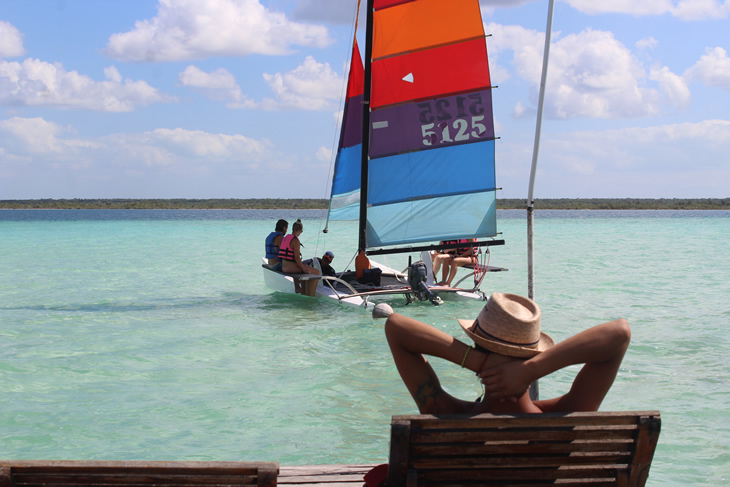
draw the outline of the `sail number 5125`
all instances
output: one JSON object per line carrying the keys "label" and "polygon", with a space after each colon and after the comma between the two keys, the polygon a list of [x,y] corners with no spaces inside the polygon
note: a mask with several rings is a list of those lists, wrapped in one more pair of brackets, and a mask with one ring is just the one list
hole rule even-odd
{"label": "sail number 5125", "polygon": [[459,96],[449,99],[441,99],[417,104],[421,110],[419,117],[423,139],[423,145],[430,146],[439,143],[449,143],[466,141],[472,138],[480,138],[486,133],[487,129],[483,122],[485,117],[485,111],[480,92],[464,96]]}

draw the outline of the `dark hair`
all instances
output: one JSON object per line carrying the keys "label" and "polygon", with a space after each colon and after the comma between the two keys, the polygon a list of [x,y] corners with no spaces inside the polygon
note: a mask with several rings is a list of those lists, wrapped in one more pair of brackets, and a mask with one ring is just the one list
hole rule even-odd
{"label": "dark hair", "polygon": [[303,226],[301,220],[299,219],[297,219],[295,223],[292,226],[292,230],[293,232],[303,230]]}
{"label": "dark hair", "polygon": [[280,232],[284,232],[288,227],[288,223],[287,221],[283,219],[279,219],[276,224],[275,231]]}

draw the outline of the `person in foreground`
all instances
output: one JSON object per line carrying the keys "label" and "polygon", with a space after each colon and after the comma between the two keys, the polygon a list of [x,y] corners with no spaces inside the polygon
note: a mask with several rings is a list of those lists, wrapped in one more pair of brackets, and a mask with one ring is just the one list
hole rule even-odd
{"label": "person in foreground", "polygon": [[[540,329],[541,311],[537,304],[528,298],[512,294],[493,293],[476,320],[458,320],[468,337],[474,341],[474,345],[468,345],[431,326],[411,318],[395,313],[390,314],[385,324],[385,333],[400,375],[422,414],[538,413],[553,412],[597,411],[613,383],[630,341],[630,327],[625,319],[617,319],[589,328],[557,344]],[[484,385],[485,393],[481,400],[469,401],[456,398],[443,390],[438,378],[424,355],[442,358],[474,372]],[[569,392],[559,397],[534,401],[529,398],[529,387],[534,381],[565,367],[576,364],[584,364],[574,380]]]}

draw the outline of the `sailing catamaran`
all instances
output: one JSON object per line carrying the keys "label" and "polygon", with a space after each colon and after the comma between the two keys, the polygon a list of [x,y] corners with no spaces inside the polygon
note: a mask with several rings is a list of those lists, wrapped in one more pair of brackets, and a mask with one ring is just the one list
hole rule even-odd
{"label": "sailing catamaran", "polygon": [[[442,295],[486,300],[479,287],[487,271],[505,270],[488,266],[489,246],[505,244],[497,239],[496,216],[495,143],[492,109],[492,94],[485,37],[478,0],[368,0],[367,9],[365,61],[363,65],[355,35],[327,222],[331,220],[359,220],[358,243],[359,260],[368,263],[335,278],[321,277],[316,294],[363,306],[372,298],[402,294],[410,301],[427,299],[437,305]],[[449,288],[434,286],[430,253],[445,247],[438,242],[463,242],[467,240],[480,253],[470,268],[474,272]],[[400,271],[364,258],[372,255],[421,252],[420,260]],[[294,292],[293,276],[280,274],[264,266],[266,285],[279,291]],[[460,288],[472,276],[473,283]],[[368,265],[379,271],[364,271]]]}

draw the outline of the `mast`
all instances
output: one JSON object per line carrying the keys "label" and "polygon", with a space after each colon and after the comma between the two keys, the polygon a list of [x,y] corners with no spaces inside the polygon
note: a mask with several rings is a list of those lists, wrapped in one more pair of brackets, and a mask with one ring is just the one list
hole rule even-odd
{"label": "mast", "polygon": [[534,300],[534,204],[533,197],[540,138],[544,101],[545,90],[548,66],[548,61],[551,35],[553,15],[554,0],[549,1],[542,71],[535,135],[532,163],[529,185],[527,205],[527,211],[528,275],[528,297]]}
{"label": "mast", "polygon": [[371,72],[373,21],[373,4],[374,0],[367,0],[366,9],[366,28],[365,39],[364,72],[363,114],[362,135],[361,175],[360,188],[359,238],[358,239],[358,250],[365,250],[367,246],[366,230],[367,222],[368,167],[369,155],[370,125]]}

